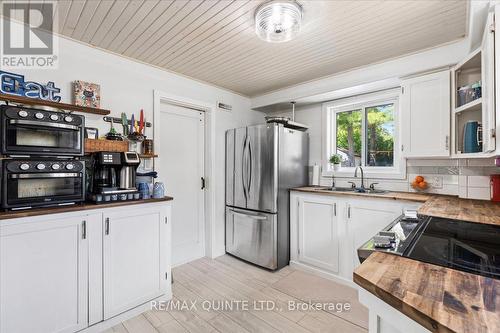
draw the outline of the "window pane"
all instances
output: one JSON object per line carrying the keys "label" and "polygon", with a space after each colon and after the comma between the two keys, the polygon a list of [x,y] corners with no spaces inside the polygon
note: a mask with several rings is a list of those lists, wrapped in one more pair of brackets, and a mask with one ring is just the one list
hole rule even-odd
{"label": "window pane", "polygon": [[366,113],[367,117],[366,124],[366,135],[367,141],[366,162],[366,166],[392,167],[394,164],[394,135],[395,131],[394,116],[394,104],[386,104],[388,105],[383,105],[366,108]]}
{"label": "window pane", "polygon": [[361,158],[361,152],[362,146],[361,142],[362,132],[362,110],[354,110],[352,111],[342,112],[336,113],[337,134],[336,141],[336,152],[342,156],[343,161],[341,165],[345,167],[353,167],[360,164]]}

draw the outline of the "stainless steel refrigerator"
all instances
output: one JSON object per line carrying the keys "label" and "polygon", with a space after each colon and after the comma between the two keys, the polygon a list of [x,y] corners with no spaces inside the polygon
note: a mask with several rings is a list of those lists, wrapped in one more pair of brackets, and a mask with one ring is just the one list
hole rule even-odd
{"label": "stainless steel refrigerator", "polygon": [[286,128],[281,124],[269,123],[267,124],[227,130],[226,138],[226,252],[249,262],[273,270],[282,268],[289,263],[289,231],[290,227],[289,214],[289,189],[308,184],[309,137],[307,133],[297,130]]}

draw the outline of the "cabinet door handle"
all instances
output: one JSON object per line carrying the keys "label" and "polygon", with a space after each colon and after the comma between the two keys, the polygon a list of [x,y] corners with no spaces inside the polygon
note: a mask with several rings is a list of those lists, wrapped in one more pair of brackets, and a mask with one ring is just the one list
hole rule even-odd
{"label": "cabinet door handle", "polygon": [[86,220],[82,221],[82,239],[84,239],[85,241],[86,237],[86,221],[84,221]]}
{"label": "cabinet door handle", "polygon": [[338,204],[334,203],[334,216],[337,216],[337,205]]}
{"label": "cabinet door handle", "polygon": [[445,150],[449,150],[449,137],[448,134],[445,138]]}
{"label": "cabinet door handle", "polygon": [[109,218],[106,218],[105,223],[105,235],[109,235]]}
{"label": "cabinet door handle", "polygon": [[351,217],[351,208],[352,207],[348,206],[348,212],[347,210],[348,215],[348,219],[352,218]]}

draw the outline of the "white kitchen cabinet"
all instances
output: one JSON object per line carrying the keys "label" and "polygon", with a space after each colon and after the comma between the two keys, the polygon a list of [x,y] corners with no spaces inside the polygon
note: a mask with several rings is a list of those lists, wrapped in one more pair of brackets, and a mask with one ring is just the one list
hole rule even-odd
{"label": "white kitchen cabinet", "polygon": [[171,299],[170,271],[171,215],[171,203],[166,201],[146,204],[134,204],[124,207],[105,207],[87,211],[80,211],[0,220],[0,333],[9,333],[100,332],[110,327],[114,323],[106,319],[119,314],[121,322],[137,314],[136,308],[147,309],[149,300]]}
{"label": "white kitchen cabinet", "polygon": [[[496,41],[495,26],[499,24],[495,19],[495,13],[490,11],[487,18],[481,46],[472,52],[462,61],[453,68],[453,84],[452,89],[453,93],[452,104],[453,112],[452,123],[453,145],[453,158],[481,158],[495,156],[500,152],[496,144],[499,140],[496,136],[498,123],[497,116],[497,109],[495,99],[495,94],[499,95],[498,85],[494,82],[500,80],[498,68],[495,64],[495,57],[498,57],[498,52],[494,49],[500,47]],[[468,150],[465,146],[465,125],[470,122],[477,122],[481,125],[481,129],[477,131],[477,139],[482,148],[475,152]],[[469,87],[477,82],[481,82],[481,97],[465,102],[460,100],[459,91],[461,87]]]}
{"label": "white kitchen cabinet", "polygon": [[337,273],[339,265],[339,239],[337,211],[339,202],[330,197],[318,198],[302,197],[298,199],[298,239],[299,243],[298,250],[298,257],[299,261],[332,272]]}
{"label": "white kitchen cabinet", "polygon": [[84,218],[78,216],[69,218],[52,218],[2,226],[0,230],[0,333],[64,332],[75,332],[88,326],[88,241],[86,237]]}
{"label": "white kitchen cabinet", "polygon": [[168,277],[167,256],[167,226],[168,220],[164,210],[157,207],[137,209],[133,208],[112,212],[104,215],[103,257],[104,277],[104,320],[162,295],[164,292]]}
{"label": "white kitchen cabinet", "polygon": [[400,215],[406,209],[417,209],[422,203],[389,199],[346,196],[341,194],[335,195],[320,194],[291,191],[290,198],[290,264],[296,266],[335,278],[342,282],[352,283],[352,272],[360,264],[357,253],[357,249]]}
{"label": "white kitchen cabinet", "polygon": [[450,70],[437,72],[403,80],[401,100],[402,135],[403,141],[401,149],[404,157],[445,157],[450,155]]}
{"label": "white kitchen cabinet", "polygon": [[347,205],[347,213],[346,226],[347,234],[345,248],[348,252],[345,256],[350,258],[345,268],[349,275],[348,277],[352,279],[352,273],[356,267],[361,265],[357,253],[357,249],[399,216],[402,214],[404,208],[402,203],[394,203],[390,201],[381,201],[377,198],[372,200],[351,200]]}

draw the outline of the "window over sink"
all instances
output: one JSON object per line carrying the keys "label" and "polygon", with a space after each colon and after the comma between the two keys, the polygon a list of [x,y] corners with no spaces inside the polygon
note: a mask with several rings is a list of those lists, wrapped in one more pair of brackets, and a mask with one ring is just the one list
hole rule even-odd
{"label": "window over sink", "polygon": [[[372,93],[328,102],[323,104],[323,125],[323,176],[353,177],[355,167],[360,165],[364,168],[366,176],[372,178],[386,178],[403,179],[405,175],[405,164],[399,149],[400,145],[399,106],[399,89],[393,89],[382,92]],[[338,154],[342,157],[341,168],[334,172],[332,166],[329,162],[329,157],[334,154]]]}

